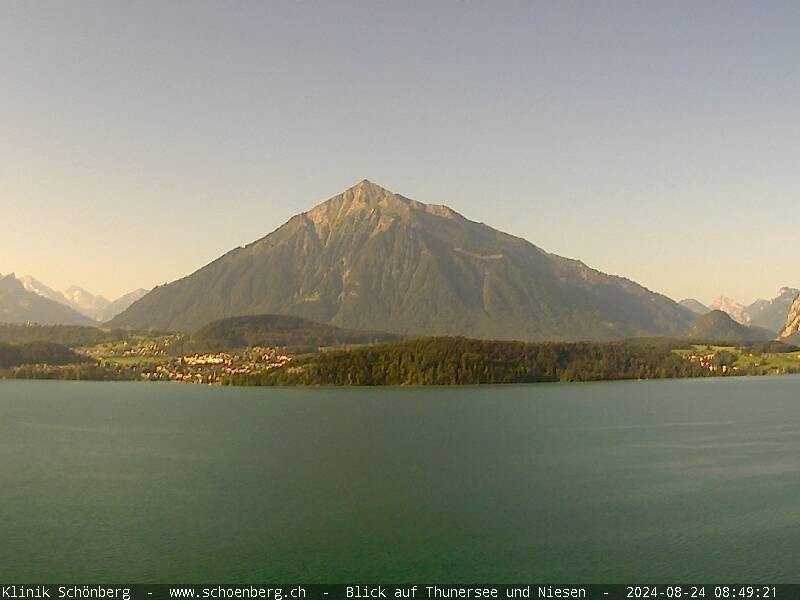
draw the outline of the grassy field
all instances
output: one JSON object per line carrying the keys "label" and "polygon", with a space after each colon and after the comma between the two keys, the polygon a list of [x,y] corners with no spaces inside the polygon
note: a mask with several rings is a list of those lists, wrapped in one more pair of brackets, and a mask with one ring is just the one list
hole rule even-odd
{"label": "grassy field", "polygon": [[762,374],[779,374],[800,369],[800,352],[795,352],[791,353],[769,354],[756,355],[741,353],[736,363],[737,367],[742,370],[752,371]]}
{"label": "grassy field", "polygon": [[141,356],[107,356],[102,359],[114,364],[131,367],[132,366],[137,366],[148,367],[159,364],[163,364],[167,359],[163,357]]}
{"label": "grassy field", "polygon": [[692,356],[706,356],[719,353],[728,353],[736,356],[734,366],[737,371],[755,375],[782,374],[793,372],[800,372],[800,352],[776,353],[751,353],[741,347],[720,345],[694,344],[685,348],[675,349],[674,352],[688,358]]}

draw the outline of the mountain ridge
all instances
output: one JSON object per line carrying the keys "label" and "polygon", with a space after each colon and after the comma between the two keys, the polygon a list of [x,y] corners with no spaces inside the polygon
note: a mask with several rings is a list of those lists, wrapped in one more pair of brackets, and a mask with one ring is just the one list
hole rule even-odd
{"label": "mountain ridge", "polygon": [[140,288],[121,296],[112,302],[101,295],[96,295],[78,286],[71,286],[63,291],[58,291],[47,285],[31,275],[16,277],[23,285],[26,290],[73,309],[96,322],[108,321],[146,294],[147,290]]}
{"label": "mountain ridge", "polygon": [[713,310],[720,310],[726,313],[740,324],[762,328],[776,333],[782,330],[786,324],[788,314],[793,302],[800,294],[800,290],[787,286],[782,286],[778,291],[776,295],[769,299],[760,298],[746,306],[726,296],[718,296],[707,306],[693,298],[687,298],[678,303],[688,308],[699,315],[706,314]]}

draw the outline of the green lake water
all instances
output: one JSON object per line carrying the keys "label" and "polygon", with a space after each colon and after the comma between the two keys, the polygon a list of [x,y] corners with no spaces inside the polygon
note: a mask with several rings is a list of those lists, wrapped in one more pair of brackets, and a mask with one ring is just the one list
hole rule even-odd
{"label": "green lake water", "polygon": [[0,580],[7,582],[323,582],[327,583],[410,582],[798,582],[800,573],[800,377],[563,384],[450,388],[254,389],[142,383],[0,382]]}

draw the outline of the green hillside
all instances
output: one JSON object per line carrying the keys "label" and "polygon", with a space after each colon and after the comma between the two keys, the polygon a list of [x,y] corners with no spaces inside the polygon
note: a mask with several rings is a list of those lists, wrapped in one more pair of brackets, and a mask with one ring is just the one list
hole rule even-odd
{"label": "green hillside", "polygon": [[206,325],[190,336],[171,347],[171,354],[185,354],[197,352],[220,352],[256,346],[269,347],[281,347],[294,352],[316,351],[320,348],[335,346],[365,344],[398,340],[399,336],[385,333],[348,330],[289,315],[257,315],[222,319]]}
{"label": "green hillside", "polygon": [[93,361],[74,352],[63,345],[46,342],[34,342],[17,345],[0,342],[0,368],[7,368],[31,364],[63,365],[84,363]]}
{"label": "green hillside", "polygon": [[123,340],[130,337],[131,333],[125,330],[109,330],[88,326],[66,325],[34,325],[0,324],[0,342],[15,344],[20,344],[32,342],[49,342],[64,345],[70,347],[83,347]]}

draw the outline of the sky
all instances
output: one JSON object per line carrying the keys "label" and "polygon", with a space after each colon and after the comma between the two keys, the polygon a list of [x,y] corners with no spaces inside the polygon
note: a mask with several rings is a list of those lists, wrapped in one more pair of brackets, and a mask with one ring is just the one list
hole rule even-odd
{"label": "sky", "polygon": [[0,273],[32,274],[55,289],[78,285],[111,298],[139,287],[149,288],[189,274],[225,252],[266,235],[291,217],[367,178],[405,196],[451,207],[469,218],[525,238],[544,249],[632,279],[674,298],[731,296],[743,302],[774,295],[781,285],[800,286],[797,225],[800,199],[800,3],[714,1],[554,2],[404,1],[87,1],[1,0],[0,5]]}

